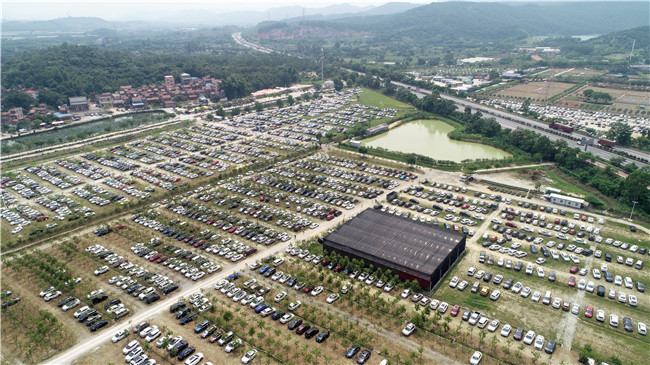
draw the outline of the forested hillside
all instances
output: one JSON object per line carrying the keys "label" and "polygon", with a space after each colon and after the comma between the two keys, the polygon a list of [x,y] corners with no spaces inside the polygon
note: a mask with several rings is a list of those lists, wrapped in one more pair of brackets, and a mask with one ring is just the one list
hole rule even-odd
{"label": "forested hillside", "polygon": [[191,55],[172,54],[139,56],[126,52],[104,50],[88,46],[64,45],[24,53],[21,57],[2,62],[2,83],[5,88],[21,87],[42,89],[46,88],[64,95],[88,95],[89,93],[115,91],[122,85],[140,86],[144,84],[161,83],[164,75],[179,75],[184,72],[197,76],[209,75],[223,80],[226,95],[230,98],[240,97],[258,89],[279,86],[287,86],[297,81],[299,72],[310,70],[317,66],[311,61],[277,55],[252,54],[235,56],[227,56],[203,54]]}
{"label": "forested hillside", "polygon": [[[299,41],[303,35],[328,41],[335,37],[341,42],[343,47],[351,43],[355,44],[364,43],[370,47],[375,46],[404,51],[409,47],[438,47],[442,46],[461,47],[481,47],[490,44],[513,44],[517,41],[532,36],[564,36],[607,33],[647,25],[650,6],[647,2],[610,2],[542,3],[436,2],[393,15],[361,16],[325,21],[289,22],[291,27],[284,29],[276,38]],[[259,34],[264,37],[269,35]]]}

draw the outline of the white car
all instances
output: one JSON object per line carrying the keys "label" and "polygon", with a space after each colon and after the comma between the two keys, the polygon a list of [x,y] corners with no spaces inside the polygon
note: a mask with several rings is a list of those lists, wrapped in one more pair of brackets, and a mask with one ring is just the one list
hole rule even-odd
{"label": "white car", "polygon": [[292,320],[294,318],[294,314],[290,313],[288,313],[279,319],[280,323],[285,324]]}
{"label": "white car", "polygon": [[158,326],[152,326],[157,328],[151,330],[147,336],[146,335],[145,341],[149,343],[151,342],[160,336],[163,333],[156,327]]}
{"label": "white car", "polygon": [[249,351],[241,358],[241,361],[243,364],[247,364],[254,359],[257,353],[257,350],[253,349]]}
{"label": "white car", "polygon": [[283,291],[279,293],[274,297],[275,302],[279,302],[285,298],[287,294],[285,291]]}
{"label": "white car", "polygon": [[455,276],[451,279],[449,286],[452,288],[455,288],[458,284],[459,282],[459,278]]}
{"label": "white car", "polygon": [[89,306],[85,306],[79,309],[73,314],[74,318],[79,318],[80,315],[87,311],[91,309]]}
{"label": "white car", "polygon": [[297,300],[295,301],[290,303],[288,307],[288,310],[292,311],[300,307],[301,303],[301,302]]}
{"label": "white car", "polygon": [[610,317],[610,325],[613,327],[618,327],[618,316],[614,314],[611,314]]}
{"label": "white car", "polygon": [[338,293],[334,293],[330,295],[326,300],[327,303],[331,304],[338,300],[339,299],[339,295]]}
{"label": "white car", "polygon": [[314,296],[316,296],[323,292],[324,288],[321,286],[317,286],[311,291],[311,295]]}
{"label": "white car", "polygon": [[[75,298],[75,299],[70,302],[69,302],[62,307],[63,312],[64,311],[67,311],[77,306],[81,303],[81,300],[77,298]],[[632,297],[632,295],[629,296]],[[635,299],[636,301],[636,298]]]}
{"label": "white car", "polygon": [[405,336],[409,336],[415,331],[416,327],[413,323],[409,323],[402,331],[402,334]]}
{"label": "white car", "polygon": [[102,274],[108,271],[109,270],[108,266],[102,266],[94,271],[94,275],[97,276]]}
{"label": "white car", "polygon": [[123,355],[127,355],[128,354],[140,345],[138,340],[132,340],[131,342],[126,345],[123,349]]}
{"label": "white car", "polygon": [[637,325],[638,332],[640,335],[644,335],[644,337],[647,333],[647,328],[645,323],[639,322],[638,323],[638,327]]}
{"label": "white car", "polygon": [[54,291],[49,293],[44,297],[45,301],[49,301],[58,297],[61,295],[61,291]]}
{"label": "white car", "polygon": [[410,295],[410,289],[405,289],[400,295],[402,299],[405,299],[409,297]]}
{"label": "white car", "polygon": [[488,331],[491,332],[495,332],[498,328],[500,324],[499,320],[495,319],[488,325]]}
{"label": "white car", "polygon": [[203,360],[204,356],[203,354],[199,352],[194,354],[187,359],[184,364],[187,365],[197,365]]}
{"label": "white car", "polygon": [[500,333],[502,337],[508,337],[512,329],[512,328],[509,324],[505,324]]}
{"label": "white car", "polygon": [[523,342],[527,345],[529,345],[534,341],[535,337],[535,332],[531,330],[529,330],[526,334],[523,340]]}
{"label": "white car", "polygon": [[473,355],[471,356],[470,360],[470,364],[473,365],[478,365],[480,362],[482,358],[482,352],[478,351],[475,351]]}
{"label": "white car", "polygon": [[238,339],[235,340],[231,342],[226,346],[225,351],[226,353],[230,353],[243,344],[242,340],[238,338]]}
{"label": "white car", "polygon": [[597,310],[596,319],[601,322],[604,322],[605,318],[605,314],[604,310]]}
{"label": "white car", "polygon": [[544,336],[540,335],[537,335],[537,336],[534,343],[534,348],[541,351],[543,348],[545,340]]}
{"label": "white car", "polygon": [[637,305],[637,299],[635,295],[630,294],[628,297],[628,302],[630,306],[636,307]]}
{"label": "white car", "polygon": [[111,341],[114,343],[118,342],[122,339],[124,339],[127,335],[128,331],[126,329],[118,332],[112,337]]}

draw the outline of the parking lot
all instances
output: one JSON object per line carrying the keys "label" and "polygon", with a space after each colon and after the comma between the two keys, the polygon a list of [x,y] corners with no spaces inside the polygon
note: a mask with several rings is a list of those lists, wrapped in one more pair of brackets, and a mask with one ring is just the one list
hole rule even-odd
{"label": "parking lot", "polygon": [[[318,133],[341,132],[360,123],[371,123],[396,117],[400,109],[359,105],[356,91],[281,109],[248,114],[222,122],[203,122],[102,149],[80,153],[2,173],[2,237],[48,236],[82,221],[81,229],[26,254],[3,256],[3,291],[11,290],[21,297],[6,308],[17,316],[22,306],[30,310],[42,308],[52,315],[64,345],[37,354],[35,360],[84,353],[77,363],[103,363],[105,353],[122,358],[138,347],[157,362],[172,361],[170,352],[155,344],[167,334],[183,337],[198,363],[240,363],[248,351],[257,350],[252,363],[284,363],[290,359],[308,363],[352,363],[363,354],[372,363],[466,363],[476,350],[482,351],[482,363],[574,363],[586,344],[596,350],[618,344],[611,353],[626,362],[640,362],[648,341],[642,331],[648,312],[646,259],[650,245],[645,227],[631,233],[625,221],[550,205],[542,200],[493,191],[487,184],[459,182],[460,173],[413,168],[400,163],[334,150],[319,149],[311,143]],[[342,257],[324,254],[317,239],[369,207],[425,224],[436,225],[468,235],[466,252],[432,292],[423,292],[385,272]],[[103,343],[125,327],[132,333],[115,343]],[[145,320],[152,333],[136,333],[134,327]],[[20,351],[19,341],[3,349],[3,355]],[[221,346],[217,342],[231,331],[233,336]],[[135,339],[140,342],[124,354],[124,348]],[[135,351],[136,363],[149,361]],[[111,218],[95,224],[97,216]],[[24,339],[28,332],[14,329]]]}

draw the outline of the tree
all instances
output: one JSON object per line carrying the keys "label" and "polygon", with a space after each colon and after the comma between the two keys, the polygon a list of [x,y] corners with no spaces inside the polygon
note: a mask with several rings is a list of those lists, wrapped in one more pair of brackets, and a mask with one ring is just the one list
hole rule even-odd
{"label": "tree", "polygon": [[2,111],[7,111],[10,109],[18,107],[25,109],[30,109],[34,102],[34,99],[26,93],[15,91],[6,94],[2,100]]}
{"label": "tree", "polygon": [[628,124],[621,122],[615,122],[610,125],[610,130],[605,134],[609,139],[613,139],[619,144],[624,145],[628,145],[631,141],[632,130]]}
{"label": "tree", "polygon": [[643,199],[647,199],[648,195],[647,185],[650,180],[650,173],[642,170],[636,170],[629,175],[625,180],[623,184],[623,188],[622,195],[626,197],[631,201],[637,201],[641,202]]}
{"label": "tree", "polygon": [[215,113],[216,115],[221,117],[225,117],[226,114],[222,106],[219,106],[219,108]]}
{"label": "tree", "polygon": [[277,99],[276,102],[276,104],[278,108],[282,108],[284,105],[284,103],[282,99]]}
{"label": "tree", "polygon": [[287,103],[288,105],[292,105],[296,102],[295,101],[292,95],[289,94],[287,98]]}

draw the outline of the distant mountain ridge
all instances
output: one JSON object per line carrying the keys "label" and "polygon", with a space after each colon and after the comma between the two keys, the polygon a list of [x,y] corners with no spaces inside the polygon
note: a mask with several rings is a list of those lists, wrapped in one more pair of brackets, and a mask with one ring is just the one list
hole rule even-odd
{"label": "distant mountain ridge", "polygon": [[357,16],[319,22],[307,23],[308,26],[355,30],[362,32],[369,32],[380,38],[394,39],[418,37],[426,37],[432,40],[444,40],[450,37],[481,41],[489,40],[493,38],[522,38],[533,35],[557,36],[587,34],[603,34],[648,24],[648,17],[650,6],[648,2],[586,2],[512,3],[464,2],[436,2],[391,15]]}
{"label": "distant mountain ridge", "polygon": [[98,17],[67,17],[41,21],[26,21],[6,20],[2,22],[2,32],[9,32],[23,31],[32,32],[39,32],[43,31],[54,32],[83,32],[100,28],[113,28],[120,29],[141,27],[147,23],[138,21],[118,22],[107,21]]}

